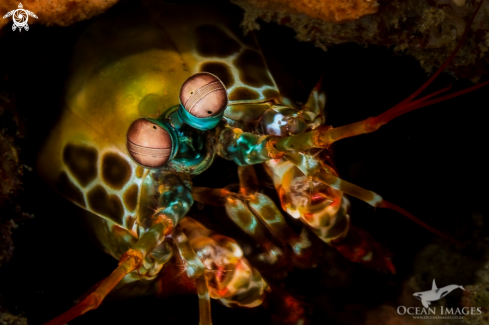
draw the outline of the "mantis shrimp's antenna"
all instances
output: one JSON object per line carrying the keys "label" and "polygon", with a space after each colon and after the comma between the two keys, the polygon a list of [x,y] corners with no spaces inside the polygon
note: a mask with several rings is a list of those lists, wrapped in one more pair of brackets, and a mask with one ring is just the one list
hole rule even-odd
{"label": "mantis shrimp's antenna", "polygon": [[[451,85],[443,89],[436,91],[421,98],[415,100],[416,97],[427,88],[452,61],[466,39],[471,26],[484,0],[481,0],[472,16],[468,22],[460,41],[452,53],[432,76],[419,88],[413,93],[401,102],[380,115],[347,125],[334,128],[327,126],[321,126],[316,129],[306,133],[291,136],[281,139],[275,143],[274,148],[280,152],[285,153],[295,153],[314,148],[327,148],[334,142],[342,139],[376,131],[383,125],[397,117],[414,110],[450,99],[473,91],[489,84],[489,80],[453,93],[435,98],[432,98],[449,90]],[[455,243],[460,244],[459,242],[447,235],[435,229],[402,208],[392,203],[385,201],[377,194],[340,179],[331,174],[323,174],[318,178],[327,185],[342,191],[347,194],[351,195],[375,207],[391,209],[407,217],[426,229],[438,235]]]}
{"label": "mantis shrimp's antenna", "polygon": [[[402,115],[420,108],[435,104],[476,90],[489,84],[489,80],[459,91],[435,98],[434,97],[449,90],[451,85],[443,89],[434,92],[416,100],[414,99],[431,84],[438,76],[453,60],[467,37],[471,26],[484,0],[481,0],[469,21],[459,42],[455,49],[452,53],[429,79],[424,84],[408,97],[393,107],[381,114],[375,117],[370,117],[364,120],[343,126],[333,128],[327,127],[320,127],[309,134],[299,135],[296,141],[292,141],[297,149],[297,144],[301,142],[309,144],[309,147],[329,147],[332,143],[342,139],[376,131],[383,125]],[[284,151],[292,151],[293,146],[289,145],[290,140],[284,140],[281,142],[277,143],[277,149]]]}
{"label": "mantis shrimp's antenna", "polygon": [[376,130],[393,119],[399,116],[414,110],[450,99],[470,92],[489,84],[489,81],[484,82],[451,94],[447,95],[427,101],[428,99],[446,91],[450,89],[451,85],[446,88],[426,96],[418,100],[412,101],[433,82],[438,76],[453,60],[456,54],[457,54],[468,35],[470,28],[484,0],[481,0],[478,5],[474,13],[467,24],[463,34],[458,44],[452,53],[430,78],[418,89],[404,100],[390,109],[376,117],[366,120],[370,127]]}

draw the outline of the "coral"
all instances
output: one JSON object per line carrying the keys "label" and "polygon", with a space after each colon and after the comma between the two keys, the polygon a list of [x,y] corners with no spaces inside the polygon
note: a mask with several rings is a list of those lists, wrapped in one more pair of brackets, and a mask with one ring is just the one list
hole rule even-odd
{"label": "coral", "polygon": [[[298,40],[312,42],[317,46],[325,50],[330,46],[343,43],[354,42],[364,45],[379,45],[393,48],[396,52],[404,52],[415,57],[427,72],[431,72],[443,62],[453,50],[460,40],[467,22],[474,11],[478,3],[474,2],[469,3],[462,0],[440,0],[434,1],[416,0],[402,1],[398,0],[390,1],[379,0],[379,8],[377,12],[342,24],[335,23],[318,15],[304,11],[293,13],[284,11],[282,5],[264,7],[249,0],[231,0],[245,9],[245,17],[242,24],[245,32],[260,28],[256,20],[259,18],[267,22],[274,22],[292,28],[296,31]],[[471,33],[449,68],[456,75],[476,81],[489,70],[489,61],[487,53],[489,46],[489,3],[485,2],[471,27]]]}
{"label": "coral", "polygon": [[259,0],[243,0],[248,4],[261,10],[273,10],[283,14],[303,14],[309,17],[332,23],[342,23],[358,19],[361,17],[377,12],[378,4],[376,0],[359,0],[345,1],[323,0],[269,0],[265,1]]}
{"label": "coral", "polygon": [[[67,26],[79,21],[85,20],[102,13],[113,5],[119,1],[117,0],[71,0],[67,1],[63,0],[39,0],[37,1],[23,1],[24,9],[30,10],[38,16],[38,19],[32,18],[28,20],[29,24],[34,23],[41,23],[48,26],[53,25]],[[8,12],[17,8],[20,3],[16,0],[5,0],[0,3],[0,16],[4,16]],[[6,24],[11,23],[11,19],[0,19],[0,28]]]}

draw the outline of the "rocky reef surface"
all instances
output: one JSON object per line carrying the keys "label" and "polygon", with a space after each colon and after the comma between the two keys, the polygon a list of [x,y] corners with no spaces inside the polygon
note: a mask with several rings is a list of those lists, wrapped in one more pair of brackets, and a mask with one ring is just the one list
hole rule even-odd
{"label": "rocky reef surface", "polygon": [[[404,52],[416,58],[426,72],[431,72],[447,58],[459,42],[467,23],[479,3],[475,1],[455,0],[410,0],[378,1],[370,0],[346,2],[351,6],[337,6],[335,1],[304,0],[300,1],[278,0],[257,1],[253,0],[231,0],[246,11],[242,25],[245,31],[255,30],[261,28],[257,21],[274,22],[294,29],[298,40],[312,43],[325,50],[329,47],[337,44],[353,42],[363,45],[377,45],[391,48],[397,52]],[[482,6],[471,27],[471,31],[467,40],[448,69],[458,76],[471,79],[475,82],[489,70],[489,2],[485,1]]]}
{"label": "rocky reef surface", "polygon": [[[119,0],[72,0],[68,1],[62,0],[38,0],[36,1],[25,1],[23,8],[32,12],[38,16],[38,19],[30,18],[27,23],[40,23],[49,26],[53,25],[64,26],[68,26],[76,22],[88,19],[102,13],[113,5]],[[18,9],[19,2],[15,0],[5,0],[0,2],[0,16],[4,16],[8,12]],[[0,19],[0,28],[10,22],[10,19]]]}

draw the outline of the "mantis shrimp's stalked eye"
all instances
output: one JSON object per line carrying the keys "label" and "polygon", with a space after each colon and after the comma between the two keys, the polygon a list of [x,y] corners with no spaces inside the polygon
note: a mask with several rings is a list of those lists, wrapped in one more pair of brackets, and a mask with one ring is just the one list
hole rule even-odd
{"label": "mantis shrimp's stalked eye", "polygon": [[208,130],[214,128],[221,120],[223,114],[228,102],[228,97],[225,87],[220,79],[214,75],[209,73],[198,73],[191,76],[182,86],[180,92],[180,107],[178,112],[183,121],[189,125],[200,130]]}
{"label": "mantis shrimp's stalked eye", "polygon": [[163,122],[147,118],[140,118],[132,123],[127,132],[127,141],[126,143],[128,152],[135,162],[147,168],[157,168],[161,167],[176,154],[176,138],[174,134],[174,131],[170,126]]}

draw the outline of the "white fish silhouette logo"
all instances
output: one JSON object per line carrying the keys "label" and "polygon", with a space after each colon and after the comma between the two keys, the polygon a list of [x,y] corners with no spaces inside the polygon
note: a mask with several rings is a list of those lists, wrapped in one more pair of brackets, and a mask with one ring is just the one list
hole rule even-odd
{"label": "white fish silhouette logo", "polygon": [[454,290],[458,288],[465,290],[462,286],[458,285],[449,285],[441,288],[437,288],[435,281],[434,279],[433,281],[432,288],[430,291],[418,292],[413,294],[413,296],[420,300],[425,308],[428,308],[432,301],[436,301],[439,300],[444,297],[449,293]]}
{"label": "white fish silhouette logo", "polygon": [[4,19],[13,16],[13,21],[12,30],[14,31],[18,28],[20,33],[23,27],[27,32],[29,29],[29,27],[27,23],[28,21],[28,16],[30,16],[37,19],[39,17],[32,12],[28,10],[23,9],[23,7],[21,3],[19,3],[18,9],[10,11],[5,15],[3,17]]}

